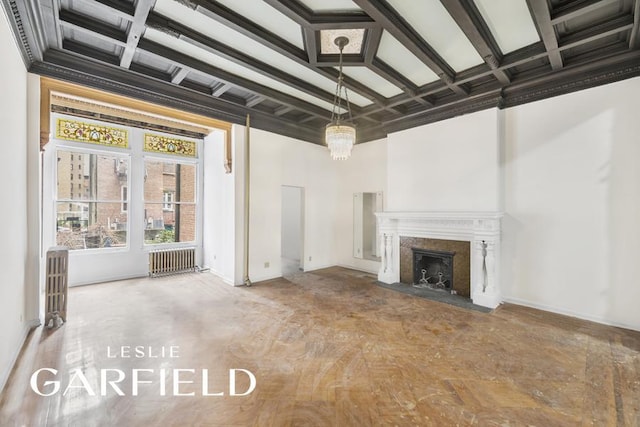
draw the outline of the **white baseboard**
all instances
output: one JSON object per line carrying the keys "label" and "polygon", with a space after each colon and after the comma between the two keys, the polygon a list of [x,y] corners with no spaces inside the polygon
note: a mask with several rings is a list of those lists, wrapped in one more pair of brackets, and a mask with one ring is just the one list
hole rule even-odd
{"label": "white baseboard", "polygon": [[252,283],[256,283],[260,282],[274,279],[282,277],[282,274],[276,274],[273,274],[261,276],[251,276],[249,277]]}
{"label": "white baseboard", "polygon": [[219,278],[226,284],[233,286],[239,286],[234,283],[233,279],[226,276],[222,274],[216,270],[212,268],[209,268],[209,273]]}
{"label": "white baseboard", "polygon": [[0,379],[0,393],[3,390],[17,361],[25,342],[27,336],[32,329],[40,324],[38,319],[25,322],[21,336],[15,348],[10,362],[6,368],[1,374]]}
{"label": "white baseboard", "polygon": [[339,264],[336,266],[349,269],[363,272],[375,275],[377,276],[378,272],[378,268],[372,270],[370,269],[343,264]]}
{"label": "white baseboard", "polygon": [[640,324],[633,325],[628,323],[612,321],[603,317],[577,312],[559,307],[533,302],[518,298],[503,296],[502,300],[507,303],[511,303],[537,309],[567,316],[611,326],[638,331],[640,331]]}
{"label": "white baseboard", "polygon": [[327,264],[325,265],[316,265],[311,268],[308,268],[305,266],[304,272],[310,272],[327,268],[334,267],[337,265],[335,264]]}

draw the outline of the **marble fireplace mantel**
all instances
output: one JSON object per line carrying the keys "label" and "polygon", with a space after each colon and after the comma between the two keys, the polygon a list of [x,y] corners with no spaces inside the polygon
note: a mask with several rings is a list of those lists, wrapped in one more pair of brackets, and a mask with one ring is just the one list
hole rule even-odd
{"label": "marble fireplace mantel", "polygon": [[471,275],[470,292],[473,303],[495,309],[501,302],[499,272],[501,229],[500,224],[503,213],[495,212],[457,212],[380,212],[376,214],[380,239],[381,266],[378,275],[378,280],[390,284],[400,282],[400,236],[437,239],[467,241],[471,243],[470,271]]}

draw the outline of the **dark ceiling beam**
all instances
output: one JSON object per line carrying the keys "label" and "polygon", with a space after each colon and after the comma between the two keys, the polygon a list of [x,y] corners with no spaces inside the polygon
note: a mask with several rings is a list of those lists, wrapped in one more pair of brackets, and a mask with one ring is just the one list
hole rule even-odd
{"label": "dark ceiling beam", "polygon": [[186,68],[179,68],[173,73],[172,77],[171,82],[175,84],[179,84],[186,78],[190,71]]}
{"label": "dark ceiling beam", "polygon": [[265,100],[265,96],[256,95],[252,95],[254,96],[251,96],[245,100],[245,106],[248,108],[252,108],[254,107]]}
{"label": "dark ceiling beam", "polygon": [[150,11],[157,0],[138,0],[136,6],[133,20],[130,24],[127,37],[127,43],[125,48],[122,53],[121,57],[120,66],[124,68],[129,68],[133,59],[137,46],[146,28],[145,24]]}
{"label": "dark ceiling beam", "polygon": [[633,6],[634,25],[630,35],[629,44],[629,49],[636,49],[640,48],[640,0],[635,0]]}
{"label": "dark ceiling beam", "polygon": [[274,115],[277,116],[281,116],[293,110],[294,109],[290,106],[281,106],[283,107],[279,107],[274,110]]}
{"label": "dark ceiling beam", "polygon": [[506,71],[499,69],[500,64],[503,55],[484,20],[481,16],[473,1],[469,0],[441,0],[442,4],[461,29],[485,62],[491,69],[496,78],[504,85],[510,84],[510,78]]}
{"label": "dark ceiling beam", "polygon": [[221,96],[233,87],[231,85],[227,83],[219,83],[212,87],[211,90],[211,95],[216,98]]}
{"label": "dark ceiling beam", "polygon": [[116,16],[122,19],[129,21],[133,21],[135,13],[135,8],[132,3],[122,0],[84,0],[90,3],[97,7],[106,15]]}
{"label": "dark ceiling beam", "polygon": [[455,73],[451,67],[436,53],[418,33],[383,0],[352,0],[379,24],[392,35],[419,59],[441,78],[442,81],[452,90],[457,93],[466,94],[466,90],[455,83]]}
{"label": "dark ceiling beam", "polygon": [[127,36],[125,32],[119,29],[108,26],[71,11],[62,9],[59,13],[59,21],[60,25],[73,30],[81,32],[122,47],[126,46],[127,42]]}
{"label": "dark ceiling beam", "polygon": [[371,28],[377,26],[376,22],[365,13],[358,11],[343,13],[338,12],[334,13],[315,13],[297,0],[263,0],[268,4],[303,27],[315,30],[338,29],[348,29]]}
{"label": "dark ceiling beam", "polygon": [[549,61],[553,70],[560,70],[563,66],[562,58],[558,48],[558,43],[557,38],[553,24],[551,22],[551,17],[547,0],[527,0],[528,6],[539,34],[544,44],[549,57]]}
{"label": "dark ceiling beam", "polygon": [[303,28],[303,39],[308,57],[309,63],[313,65],[317,64],[319,52],[320,54],[319,41],[317,36],[317,32],[309,28]]}
{"label": "dark ceiling beam", "polygon": [[278,68],[260,61],[249,55],[227,46],[191,29],[186,26],[153,13],[148,16],[147,25],[150,27],[166,33],[197,47],[224,58],[258,73],[264,76],[294,88],[304,93],[329,103],[333,103],[334,99],[333,95],[302,79],[292,76]]}
{"label": "dark ceiling beam", "polygon": [[376,56],[380,44],[383,31],[381,27],[370,28],[365,34],[365,37],[363,49],[365,63],[371,64]]}
{"label": "dark ceiling beam", "polygon": [[[504,89],[505,106],[511,106],[546,98],[628,78],[640,74],[640,51],[613,52],[609,47],[605,47],[596,55],[598,59],[594,61],[594,55],[588,55],[587,59],[581,63],[574,64],[556,72],[550,71],[542,74],[538,74],[519,82],[515,82],[509,87]],[[593,78],[599,76],[598,80]]]}
{"label": "dark ceiling beam", "polygon": [[619,0],[574,0],[561,5],[553,9],[551,13],[551,24],[554,25],[558,24],[593,11],[600,8],[613,4],[619,3]]}
{"label": "dark ceiling beam", "polygon": [[99,50],[94,48],[94,47],[71,40],[65,39],[63,42],[63,49],[84,56],[106,63],[112,65],[119,65],[119,57],[111,53]]}
{"label": "dark ceiling beam", "polygon": [[[328,78],[337,82],[338,76],[338,71],[332,68],[316,67],[309,63],[307,53],[262,27],[220,4],[210,0],[187,0],[192,5],[194,10],[248,37],[310,69]],[[344,83],[348,89],[380,105],[385,105],[386,99],[366,85],[345,76]]]}
{"label": "dark ceiling beam", "polygon": [[387,64],[379,58],[374,58],[370,64],[367,67],[383,78],[401,89],[410,96],[415,94],[417,87],[413,82]]}
{"label": "dark ceiling beam", "polygon": [[[156,80],[121,67],[117,64],[112,66],[64,51],[50,49],[45,54],[45,62],[35,62],[29,71],[41,75],[57,78],[114,93],[206,116],[239,124],[245,124],[247,108],[230,102],[221,98],[214,98],[209,95],[166,82]],[[253,127],[318,144],[322,144],[322,133],[314,127],[302,126],[298,121],[281,117],[274,118],[270,113],[253,109],[251,113],[251,123]]]}
{"label": "dark ceiling beam", "polygon": [[169,62],[174,65],[188,68],[230,85],[239,87],[247,91],[255,94],[262,95],[266,98],[282,104],[288,105],[305,112],[328,120],[330,116],[330,111],[292,96],[243,78],[224,70],[208,64],[154,42],[147,40],[142,40],[139,44],[138,49],[152,55]]}
{"label": "dark ceiling beam", "polygon": [[632,29],[634,25],[633,18],[630,14],[624,14],[612,19],[570,34],[560,39],[559,46],[559,50],[565,50],[585,44],[601,38]]}

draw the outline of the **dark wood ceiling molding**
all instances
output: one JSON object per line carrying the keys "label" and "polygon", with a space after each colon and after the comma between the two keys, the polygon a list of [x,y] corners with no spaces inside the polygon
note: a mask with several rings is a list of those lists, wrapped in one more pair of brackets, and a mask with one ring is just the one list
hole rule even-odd
{"label": "dark wood ceiling molding", "polygon": [[503,70],[499,69],[501,59],[503,55],[500,49],[474,3],[469,0],[441,0],[442,4],[456,22],[485,62],[491,69],[498,80],[504,85],[508,85],[510,81],[508,74]]}
{"label": "dark wood ceiling molding", "polygon": [[67,28],[87,34],[97,38],[114,44],[123,47],[127,45],[127,33],[117,28],[112,27],[96,21],[68,10],[62,9],[59,13],[59,21],[61,25]]}
{"label": "dark wood ceiling molding", "polygon": [[632,15],[624,14],[609,20],[568,35],[560,39],[559,44],[559,50],[566,50],[578,46],[618,33],[632,29],[634,24]]}
{"label": "dark wood ceiling molding", "polygon": [[120,60],[118,56],[111,53],[102,51],[94,48],[88,45],[71,40],[63,40],[63,49],[78,54],[78,55],[87,57],[113,65],[119,65]]}
{"label": "dark wood ceiling molding", "polygon": [[228,91],[233,86],[227,83],[219,83],[212,87],[211,90],[211,95],[216,98],[221,96]]}
{"label": "dark wood ceiling molding", "polygon": [[245,106],[248,108],[252,108],[259,104],[265,100],[265,97],[258,95],[254,95],[245,100]]}
{"label": "dark wood ceiling molding", "polygon": [[339,13],[315,13],[297,0],[263,0],[268,4],[303,27],[311,29],[315,31],[330,29],[349,29],[372,28],[377,26],[376,22],[365,13],[359,11],[355,11]]}
{"label": "dark wood ceiling molding", "polygon": [[630,34],[629,43],[629,49],[636,49],[640,48],[640,0],[635,0],[633,4],[633,11],[634,23],[633,28]]}
{"label": "dark wood ceiling molding", "polygon": [[135,7],[132,2],[130,2],[123,0],[90,0],[94,5],[103,7],[103,12],[106,14],[116,15],[118,17],[130,21],[134,20],[135,11]]}
{"label": "dark wood ceiling molding", "polygon": [[376,56],[381,41],[383,30],[380,26],[376,26],[366,31],[364,40],[363,47],[364,60],[366,64],[371,64]]}
{"label": "dark wood ceiling molding", "polygon": [[276,108],[274,111],[274,115],[279,116],[281,116],[293,110],[293,108],[289,106],[283,106]]}
{"label": "dark wood ceiling molding", "polygon": [[334,96],[330,93],[320,89],[316,86],[306,81],[290,75],[282,71],[278,68],[255,59],[253,57],[214,40],[179,23],[168,19],[153,13],[148,18],[147,25],[153,28],[161,30],[166,29],[172,34],[177,34],[179,39],[184,41],[190,44],[243,66],[262,75],[324,101],[333,103]]}
{"label": "dark wood ceiling molding", "polygon": [[[265,0],[301,25],[305,49],[301,49],[214,0],[174,0],[249,37],[262,45],[336,82],[339,72],[329,65],[337,65],[337,56],[319,55],[319,30],[326,28],[366,28],[364,46],[360,55],[346,55],[346,63],[367,67],[404,91],[388,99],[353,78],[344,79],[350,94],[357,93],[373,101],[371,105],[353,108],[360,142],[380,138],[391,132],[487,108],[501,108],[550,97],[639,75],[640,51],[639,28],[640,0],[590,0],[552,1],[556,6],[550,9],[549,0],[526,0],[542,41],[503,55],[472,0],[441,0],[485,62],[457,74],[385,0],[353,0],[365,11],[354,13],[314,13],[296,0]],[[238,76],[147,39],[132,42],[132,28],[139,7],[148,8],[149,0],[144,3],[128,0],[81,0],[95,6],[87,9],[78,7],[73,1],[41,0],[1,0],[29,71],[55,77],[111,92],[242,125],[247,113],[251,113],[253,127],[320,144],[330,112],[316,105]],[[270,63],[263,63],[230,46],[221,45],[191,29],[151,12],[143,24],[143,29],[153,26],[166,33],[248,67],[317,98],[332,102],[333,96],[298,77],[289,75]],[[384,28],[438,74],[441,79],[419,87],[376,55]],[[125,19],[126,30],[106,24],[115,18]],[[127,49],[140,54],[123,62],[123,51]]]}
{"label": "dark wood ceiling molding", "polygon": [[125,48],[121,55],[120,66],[126,68],[130,67],[137,46],[139,41],[142,37],[146,28],[145,25],[148,15],[156,0],[138,0],[136,4],[133,21],[130,23]]}
{"label": "dark wood ceiling molding", "polygon": [[[269,31],[216,2],[203,0],[192,0],[196,6],[195,10],[210,18],[222,23],[227,26],[283,55],[308,68],[337,82],[338,75],[338,71],[331,68],[322,67],[318,68],[309,63],[307,53]],[[384,97],[377,93],[367,86],[347,76],[344,79],[345,86],[350,90],[381,105],[385,102]]]}
{"label": "dark wood ceiling molding", "polygon": [[453,84],[455,77],[455,73],[452,68],[448,65],[406,21],[396,13],[396,11],[383,0],[352,0],[387,31],[391,34],[419,59],[441,78],[441,79],[453,91],[464,94],[464,90],[457,85]]}
{"label": "dark wood ceiling molding", "polygon": [[563,66],[562,56],[558,50],[558,43],[555,29],[551,21],[551,16],[547,0],[527,0],[528,6],[534,20],[535,25],[544,44],[549,57],[549,61],[553,70],[560,70]]}
{"label": "dark wood ceiling molding", "polygon": [[288,105],[290,105],[300,110],[328,120],[331,116],[329,111],[315,105],[299,99],[246,79],[238,77],[231,73],[203,62],[154,42],[147,40],[142,40],[138,47],[142,51],[161,59],[168,59],[175,65],[191,69],[213,77],[222,82],[243,88],[252,93],[262,95],[269,99]]}
{"label": "dark wood ceiling molding", "polygon": [[585,14],[606,6],[617,3],[619,0],[573,0],[565,3],[553,9],[551,13],[551,24],[555,25]]}
{"label": "dark wood ceiling molding", "polygon": [[[247,110],[220,99],[168,83],[153,80],[123,68],[110,66],[82,58],[64,51],[50,50],[45,57],[47,62],[35,63],[30,71],[41,75],[48,76],[134,98],[204,116],[242,125]],[[321,136],[317,129],[301,127],[296,121],[287,120],[281,117],[275,119],[269,114],[256,110],[252,110],[252,124],[261,129],[304,140],[319,143]],[[78,63],[84,71],[80,72],[75,69]]]}
{"label": "dark wood ceiling molding", "polygon": [[573,66],[569,66],[556,74],[554,79],[547,79],[544,75],[510,87],[504,90],[505,107],[509,107],[548,98],[622,80],[640,75],[640,50],[617,55],[613,55],[601,62],[594,62]]}
{"label": "dark wood ceiling molding", "polygon": [[306,51],[308,55],[308,60],[310,64],[316,66],[320,52],[319,33],[309,28],[303,28],[303,39],[305,46]]}
{"label": "dark wood ceiling molding", "polygon": [[172,73],[171,83],[176,84],[180,84],[188,75],[190,71],[189,69],[185,68],[177,68],[173,74]]}
{"label": "dark wood ceiling molding", "polygon": [[21,48],[20,50],[23,61],[27,68],[35,61],[42,61],[43,53],[47,48],[45,38],[42,33],[42,28],[38,24],[40,20],[38,10],[33,3],[22,0],[2,0],[2,6],[7,16],[18,44]]}

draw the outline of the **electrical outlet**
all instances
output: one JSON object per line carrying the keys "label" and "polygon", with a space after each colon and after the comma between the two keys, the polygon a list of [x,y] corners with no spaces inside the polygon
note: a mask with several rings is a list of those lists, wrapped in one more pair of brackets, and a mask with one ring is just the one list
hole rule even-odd
{"label": "electrical outlet", "polygon": [[312,256],[309,256],[308,259],[310,261],[312,261]]}
{"label": "electrical outlet", "polygon": [[213,258],[215,261],[217,259],[217,255],[214,255]]}
{"label": "electrical outlet", "polygon": [[264,268],[268,268],[270,267],[270,263],[269,262],[265,262],[264,264]]}

